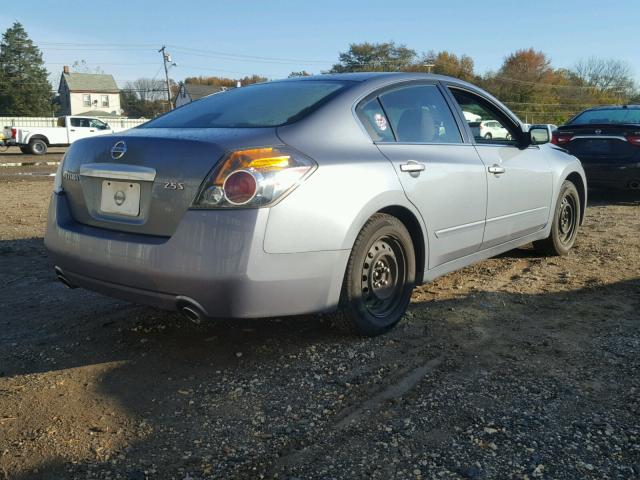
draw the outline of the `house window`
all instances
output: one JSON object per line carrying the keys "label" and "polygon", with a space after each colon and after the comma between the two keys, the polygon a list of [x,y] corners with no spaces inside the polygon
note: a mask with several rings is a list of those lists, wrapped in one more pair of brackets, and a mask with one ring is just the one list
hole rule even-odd
{"label": "house window", "polygon": [[109,107],[109,96],[107,95],[101,95],[101,106],[104,107]]}
{"label": "house window", "polygon": [[83,94],[83,106],[88,107],[92,106],[91,105],[91,98],[90,94]]}

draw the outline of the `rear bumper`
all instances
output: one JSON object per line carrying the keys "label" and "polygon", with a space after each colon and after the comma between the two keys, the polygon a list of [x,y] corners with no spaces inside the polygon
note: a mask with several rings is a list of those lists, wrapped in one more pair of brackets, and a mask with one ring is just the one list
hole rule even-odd
{"label": "rear bumper", "polygon": [[71,284],[137,303],[146,304],[166,309],[176,309],[185,301],[199,305],[204,315],[210,317],[254,318],[312,313],[329,310],[337,306],[344,272],[349,254],[348,250],[327,251],[284,254],[267,254],[262,247],[269,213],[268,209],[256,209],[220,211],[187,211],[174,234],[169,238],[131,234],[92,227],[77,223],[71,216],[65,195],[52,194],[45,241],[51,259]]}
{"label": "rear bumper", "polygon": [[640,163],[608,164],[582,162],[587,179],[589,187],[626,189],[637,188],[635,185],[640,184]]}

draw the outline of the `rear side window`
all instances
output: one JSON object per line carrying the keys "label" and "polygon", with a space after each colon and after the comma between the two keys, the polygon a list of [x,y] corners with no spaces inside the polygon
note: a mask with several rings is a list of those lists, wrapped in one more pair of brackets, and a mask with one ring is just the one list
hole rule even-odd
{"label": "rear side window", "polygon": [[374,142],[394,142],[394,137],[390,127],[388,120],[377,98],[374,98],[358,106],[357,113],[362,123]]}
{"label": "rear side window", "polygon": [[569,125],[603,124],[640,124],[640,109],[618,108],[616,109],[605,109],[591,110],[583,112],[570,121]]}
{"label": "rear side window", "polygon": [[313,81],[288,81],[257,84],[234,89],[209,96],[174,110],[145,124],[141,128],[235,128],[274,127],[294,122],[302,118],[319,106],[350,86],[352,82],[344,81]]}
{"label": "rear side window", "polygon": [[453,116],[441,93],[435,85],[415,85],[401,88],[384,93],[379,97],[382,105],[388,117],[398,142],[423,143],[462,143],[461,135]]}

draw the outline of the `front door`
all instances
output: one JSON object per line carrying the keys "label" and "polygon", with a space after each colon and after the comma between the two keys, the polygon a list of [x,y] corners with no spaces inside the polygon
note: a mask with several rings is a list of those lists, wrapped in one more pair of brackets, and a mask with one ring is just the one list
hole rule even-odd
{"label": "front door", "polygon": [[94,129],[91,128],[90,123],[90,119],[86,118],[78,117],[70,117],[69,136],[69,143],[72,143],[76,140],[87,137],[92,136]]}
{"label": "front door", "polygon": [[486,226],[482,248],[488,248],[526,235],[542,229],[548,222],[552,191],[552,175],[548,161],[537,145],[522,149],[518,146],[519,128],[501,109],[480,96],[468,91],[451,87],[450,89],[464,116],[471,117],[467,112],[480,116],[482,122],[499,124],[497,128],[508,131],[508,135],[491,136],[475,134],[476,148],[486,168],[488,191]]}
{"label": "front door", "polygon": [[359,113],[374,138],[380,151],[392,162],[408,198],[417,208],[422,216],[428,232],[428,268],[433,268],[447,262],[475,252],[480,248],[482,242],[486,210],[487,182],[484,166],[472,144],[464,143],[461,133],[441,92],[435,84],[413,84],[388,89],[359,108]]}

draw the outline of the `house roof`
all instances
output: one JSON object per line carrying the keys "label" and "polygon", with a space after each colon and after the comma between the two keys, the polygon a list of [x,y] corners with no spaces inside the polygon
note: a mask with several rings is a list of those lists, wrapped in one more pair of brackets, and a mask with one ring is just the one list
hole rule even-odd
{"label": "house roof", "polygon": [[88,92],[117,93],[120,92],[113,76],[109,74],[65,73],[64,73],[63,72],[61,80],[65,80],[71,92]]}
{"label": "house roof", "polygon": [[79,116],[98,117],[116,117],[120,116],[118,115],[100,110],[91,110],[84,112],[74,115],[75,116]]}
{"label": "house roof", "polygon": [[209,85],[195,84],[186,83],[182,84],[192,100],[196,100],[208,95],[219,92],[225,90],[225,88],[218,86]]}

